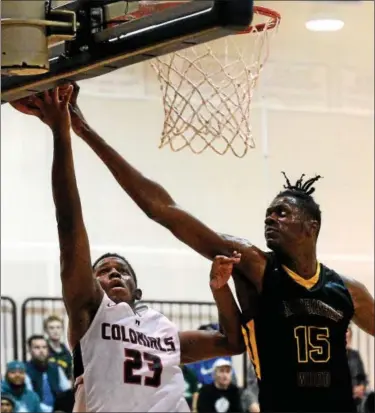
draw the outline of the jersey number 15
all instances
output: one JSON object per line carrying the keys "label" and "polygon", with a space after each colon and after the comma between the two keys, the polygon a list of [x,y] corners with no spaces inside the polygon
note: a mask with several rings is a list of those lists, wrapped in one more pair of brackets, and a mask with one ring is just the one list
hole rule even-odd
{"label": "jersey number 15", "polygon": [[298,363],[305,363],[312,362],[317,363],[324,363],[329,361],[330,357],[330,352],[329,329],[325,327],[303,326],[299,326],[294,329],[294,337],[296,340]]}
{"label": "jersey number 15", "polygon": [[[124,383],[131,384],[142,385],[156,388],[160,386],[161,382],[161,376],[163,369],[161,360],[158,356],[145,352],[141,352],[137,350],[133,349],[125,349],[124,374]],[[142,375],[134,373],[137,370],[141,370],[146,363],[148,368],[154,374],[148,377],[144,377],[144,380],[142,384]]]}

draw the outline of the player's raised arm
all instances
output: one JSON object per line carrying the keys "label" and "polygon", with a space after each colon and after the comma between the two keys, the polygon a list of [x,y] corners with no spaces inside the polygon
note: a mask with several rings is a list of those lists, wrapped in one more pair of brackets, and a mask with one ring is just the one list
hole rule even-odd
{"label": "player's raised arm", "polygon": [[75,90],[72,97],[70,109],[73,129],[93,150],[106,165],[120,185],[149,218],[169,229],[177,238],[207,258],[212,260],[217,255],[231,255],[234,250],[241,252],[244,258],[244,264],[243,273],[250,274],[254,282],[258,282],[259,274],[263,274],[265,263],[265,254],[245,240],[217,233],[209,228],[178,205],[166,190],[160,185],[144,176],[103,140],[86,122],[77,104],[78,86],[74,84]]}
{"label": "player's raised arm", "polygon": [[369,292],[365,286],[361,283],[352,279],[344,278],[344,282],[349,291],[350,295],[351,295],[354,307],[354,313],[353,320],[355,324],[368,334],[375,335],[375,319],[374,308],[375,306],[374,299]]}
{"label": "player's raised arm", "polygon": [[90,322],[90,316],[99,306],[103,293],[92,272],[89,242],[83,219],[81,204],[75,176],[70,129],[71,125],[68,104],[72,89],[60,96],[58,88],[50,92],[45,92],[43,99],[35,97],[28,102],[32,107],[24,105],[20,102],[14,103],[13,106],[24,113],[32,114],[38,117],[51,128],[53,135],[53,154],[52,179],[53,197],[56,209],[56,216],[60,248],[60,267],[64,302],[66,306],[70,321],[72,347],[83,336]]}
{"label": "player's raised arm", "polygon": [[228,284],[227,283],[233,271],[233,265],[238,265],[240,261],[241,255],[235,251],[231,257],[220,256],[215,257],[212,266],[210,277],[210,285],[218,310],[219,316],[220,332],[194,331],[180,332],[181,354],[181,362],[186,363],[228,355],[242,354],[245,350],[245,346],[242,333],[241,318],[241,314]]}

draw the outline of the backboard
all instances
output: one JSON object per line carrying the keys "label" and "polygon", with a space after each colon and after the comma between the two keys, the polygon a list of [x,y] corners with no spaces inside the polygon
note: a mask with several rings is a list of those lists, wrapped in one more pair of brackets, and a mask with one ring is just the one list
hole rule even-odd
{"label": "backboard", "polygon": [[[2,103],[11,101],[47,90],[66,80],[77,81],[103,75],[117,69],[198,44],[226,36],[249,26],[252,20],[253,7],[252,0],[197,0],[183,1],[176,5],[139,18],[125,19],[130,10],[136,10],[138,5],[143,2],[133,1],[97,0],[76,0],[55,9],[75,11],[77,20],[77,32],[74,40],[49,45],[49,71],[41,75],[31,76],[2,76],[2,90],[1,95]],[[115,19],[120,12],[122,19]]]}

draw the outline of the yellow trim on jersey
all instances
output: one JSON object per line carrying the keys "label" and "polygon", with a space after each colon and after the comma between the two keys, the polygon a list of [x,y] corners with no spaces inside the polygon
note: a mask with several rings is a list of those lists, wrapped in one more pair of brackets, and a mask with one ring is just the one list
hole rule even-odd
{"label": "yellow trim on jersey", "polygon": [[256,344],[255,325],[254,320],[250,320],[246,325],[246,328],[242,327],[242,332],[246,348],[252,363],[253,363],[255,372],[258,379],[261,379],[260,361],[259,359],[257,343]]}
{"label": "yellow trim on jersey", "polygon": [[318,262],[316,272],[314,276],[309,279],[305,279],[284,265],[282,265],[282,267],[289,276],[297,283],[301,285],[307,289],[310,289],[316,285],[319,280],[321,270],[321,266]]}

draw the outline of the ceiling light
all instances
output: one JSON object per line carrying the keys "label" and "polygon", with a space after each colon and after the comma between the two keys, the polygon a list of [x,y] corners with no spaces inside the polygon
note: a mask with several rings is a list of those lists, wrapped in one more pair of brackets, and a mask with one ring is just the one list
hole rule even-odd
{"label": "ceiling light", "polygon": [[344,21],[337,19],[328,19],[320,18],[318,19],[312,19],[306,22],[305,26],[308,30],[318,32],[331,32],[338,31],[342,29],[344,25]]}

